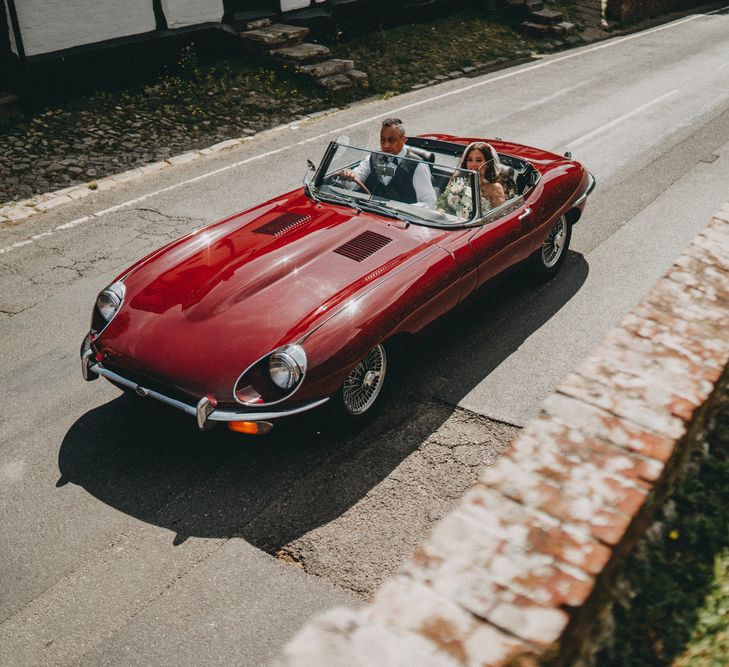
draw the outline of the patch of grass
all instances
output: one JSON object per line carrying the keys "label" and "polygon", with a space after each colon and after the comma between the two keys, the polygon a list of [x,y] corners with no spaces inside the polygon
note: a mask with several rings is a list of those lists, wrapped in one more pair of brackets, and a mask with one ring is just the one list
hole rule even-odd
{"label": "patch of grass", "polygon": [[612,644],[598,655],[598,665],[638,667],[660,665],[726,665],[729,654],[729,410],[717,415],[705,448],[693,454],[686,473],[677,486],[665,508],[624,571],[624,597],[613,608],[616,625]]}
{"label": "patch of grass", "polygon": [[532,39],[519,32],[507,21],[487,17],[477,10],[471,9],[432,21],[389,28],[358,37],[333,48],[336,57],[353,59],[357,67],[365,70],[369,74],[371,90],[376,93],[407,91],[413,85],[427,82],[442,74],[499,58],[513,58],[542,48],[545,40]]}

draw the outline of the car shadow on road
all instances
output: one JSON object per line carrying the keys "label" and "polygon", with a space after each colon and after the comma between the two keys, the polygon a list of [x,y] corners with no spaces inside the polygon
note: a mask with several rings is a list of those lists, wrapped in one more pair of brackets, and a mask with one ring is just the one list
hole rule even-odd
{"label": "car shadow on road", "polygon": [[[101,501],[140,520],[173,531],[175,545],[192,536],[217,538],[240,537],[270,554],[312,530],[336,519],[356,504],[393,471],[453,414],[455,406],[423,393],[423,388],[439,387],[439,378],[448,377],[451,396],[465,395],[571,299],[586,280],[589,268],[583,256],[571,251],[561,272],[547,286],[536,286],[524,270],[515,271],[472,297],[419,338],[388,394],[388,401],[375,421],[358,434],[345,437],[323,428],[317,413],[282,422],[266,437],[241,436],[221,427],[201,434],[191,419],[170,408],[126,393],[80,417],[67,432],[59,450],[60,486],[73,482]],[[477,354],[487,332],[491,342],[486,353]]]}

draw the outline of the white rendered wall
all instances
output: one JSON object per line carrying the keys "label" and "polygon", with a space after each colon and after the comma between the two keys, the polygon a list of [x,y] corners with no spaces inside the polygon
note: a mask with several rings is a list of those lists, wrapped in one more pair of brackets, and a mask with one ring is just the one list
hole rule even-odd
{"label": "white rendered wall", "polygon": [[[29,56],[61,50],[77,46],[156,30],[152,0],[20,0],[16,6],[25,53]],[[11,28],[11,42],[13,49],[17,52]]]}
{"label": "white rendered wall", "polygon": [[281,0],[281,11],[285,12],[304,8],[309,7],[311,3],[310,0]]}
{"label": "white rendered wall", "polygon": [[162,6],[168,24],[168,28],[172,29],[209,22],[219,22],[222,18],[224,11],[223,4],[223,0],[162,0]]}

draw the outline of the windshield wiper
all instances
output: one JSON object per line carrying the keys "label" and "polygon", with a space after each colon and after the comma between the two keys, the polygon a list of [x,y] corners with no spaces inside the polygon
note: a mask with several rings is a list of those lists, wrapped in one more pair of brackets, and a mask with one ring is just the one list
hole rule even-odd
{"label": "windshield wiper", "polygon": [[359,213],[363,212],[360,203],[360,202],[349,199],[341,195],[335,194],[337,193],[328,192],[325,194],[319,193],[320,200],[321,199],[332,202],[331,201],[342,204],[349,207],[353,208]]}
{"label": "windshield wiper", "polygon": [[383,204],[380,204],[376,202],[367,201],[359,203],[361,208],[372,212],[377,212],[387,216],[392,217],[406,223],[410,223],[412,221],[397,212]]}

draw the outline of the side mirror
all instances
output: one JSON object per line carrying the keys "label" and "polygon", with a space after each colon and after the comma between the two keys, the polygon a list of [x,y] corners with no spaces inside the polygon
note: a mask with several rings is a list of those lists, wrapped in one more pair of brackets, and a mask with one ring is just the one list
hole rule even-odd
{"label": "side mirror", "polygon": [[317,166],[316,168],[315,164],[309,159],[306,160],[308,168],[308,169],[313,172],[316,172]]}

